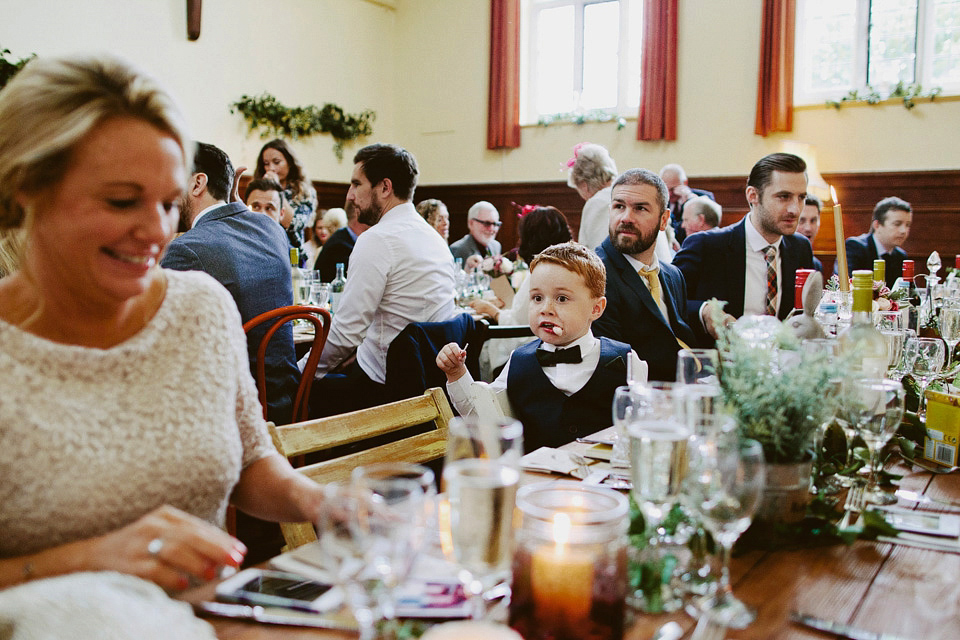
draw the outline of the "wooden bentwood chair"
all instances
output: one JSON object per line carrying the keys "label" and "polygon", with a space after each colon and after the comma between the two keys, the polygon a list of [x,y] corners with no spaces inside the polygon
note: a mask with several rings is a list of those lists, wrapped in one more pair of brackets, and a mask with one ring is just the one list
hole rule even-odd
{"label": "wooden bentwood chair", "polygon": [[310,393],[318,363],[326,341],[331,324],[331,315],[327,310],[314,306],[294,305],[279,308],[265,312],[251,319],[243,325],[244,331],[248,333],[254,328],[264,323],[272,321],[261,339],[257,353],[255,378],[259,397],[266,419],[267,405],[265,378],[265,356],[267,347],[274,334],[286,323],[298,319],[306,320],[314,325],[314,336],[309,357],[304,368],[294,401],[291,416],[293,421],[302,421],[307,419]]}
{"label": "wooden bentwood chair", "polygon": [[[413,426],[433,422],[435,428],[422,433],[325,461],[298,468],[300,472],[319,483],[348,480],[352,470],[358,466],[379,462],[400,462],[421,463],[433,461],[444,456],[448,434],[448,425],[453,414],[442,388],[431,388],[419,396],[344,414],[282,426],[268,425],[278,452],[288,457],[326,450],[345,444],[365,441]],[[281,529],[288,548],[292,549],[317,539],[313,523],[281,523]]]}

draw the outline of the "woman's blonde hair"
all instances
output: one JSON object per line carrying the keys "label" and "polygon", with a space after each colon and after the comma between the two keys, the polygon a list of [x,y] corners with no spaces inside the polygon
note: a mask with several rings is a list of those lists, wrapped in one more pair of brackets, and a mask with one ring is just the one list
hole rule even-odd
{"label": "woman's blonde hair", "polygon": [[332,208],[324,212],[321,219],[321,224],[331,234],[347,225],[347,218],[346,211],[341,208]]}
{"label": "woman's blonde hair", "polygon": [[574,163],[570,169],[568,177],[568,186],[575,188],[580,184],[585,184],[591,191],[596,192],[609,185],[612,180],[618,176],[616,164],[605,147],[597,144],[587,143],[577,149]]}
{"label": "woman's blonde hair", "polygon": [[[116,117],[132,117],[144,120],[175,139],[183,151],[185,166],[192,166],[192,148],[183,116],[168,93],[151,77],[121,59],[108,54],[35,58],[24,67],[0,93],[0,230],[6,238],[12,228],[27,232],[32,224],[32,214],[17,202],[17,193],[38,194],[59,182],[67,169],[73,150],[88,134],[104,121]],[[23,246],[24,238],[4,241],[5,247]]]}

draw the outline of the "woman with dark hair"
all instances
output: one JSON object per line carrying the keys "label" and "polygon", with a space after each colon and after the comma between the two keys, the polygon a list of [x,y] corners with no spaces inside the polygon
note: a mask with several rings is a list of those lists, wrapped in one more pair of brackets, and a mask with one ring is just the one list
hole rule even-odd
{"label": "woman with dark hair", "polygon": [[308,221],[317,209],[317,195],[294,152],[287,142],[281,139],[275,139],[266,143],[259,152],[254,175],[254,179],[267,178],[275,180],[284,187],[285,202],[293,209],[293,220],[287,230],[293,245],[298,247],[302,245],[304,228],[308,226]]}

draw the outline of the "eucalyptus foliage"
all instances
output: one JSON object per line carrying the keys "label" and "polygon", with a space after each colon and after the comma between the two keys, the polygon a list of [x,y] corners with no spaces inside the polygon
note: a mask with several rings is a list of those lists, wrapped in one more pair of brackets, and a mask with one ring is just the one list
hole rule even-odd
{"label": "eucalyptus foliage", "polygon": [[243,95],[239,100],[231,105],[231,113],[239,112],[248,122],[250,131],[261,129],[261,137],[277,137],[291,139],[296,139],[322,133],[329,133],[335,140],[334,151],[338,159],[342,159],[344,145],[354,139],[372,134],[372,124],[376,116],[374,111],[366,110],[356,114],[346,114],[341,106],[326,102],[321,108],[311,104],[305,107],[287,107],[271,94],[265,92],[258,96]]}
{"label": "eucalyptus foliage", "polygon": [[34,54],[19,60],[8,60],[7,56],[11,53],[9,49],[3,48],[0,52],[0,88],[4,87],[20,69],[36,55]]}
{"label": "eucalyptus foliage", "polygon": [[828,398],[829,382],[836,374],[837,363],[831,364],[825,355],[802,350],[793,334],[783,325],[774,344],[751,344],[736,332],[734,325],[720,329],[717,345],[722,359],[720,382],[725,402],[734,410],[740,435],[761,442],[767,463],[794,463],[809,459],[812,454],[813,436],[827,417],[832,403]]}

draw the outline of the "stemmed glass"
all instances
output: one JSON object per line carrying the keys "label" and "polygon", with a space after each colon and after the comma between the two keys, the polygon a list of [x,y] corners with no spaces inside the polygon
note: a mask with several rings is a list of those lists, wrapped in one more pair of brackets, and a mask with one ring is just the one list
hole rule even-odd
{"label": "stemmed glass", "polygon": [[635,405],[639,402],[639,395],[628,385],[619,387],[615,390],[612,411],[612,417],[614,429],[614,437],[610,465],[617,468],[629,468],[629,440],[627,432],[627,425],[632,419]]}
{"label": "stemmed glass", "polygon": [[921,384],[918,414],[925,416],[926,408],[925,392],[930,383],[939,373],[943,368],[945,357],[945,346],[942,340],[935,338],[926,338],[920,337],[911,340],[916,343],[917,355],[913,368],[913,375]]}
{"label": "stemmed glass", "polygon": [[897,497],[878,488],[878,475],[882,467],[879,458],[880,451],[895,433],[902,420],[905,408],[905,391],[901,383],[893,380],[868,378],[854,381],[856,392],[860,399],[861,414],[858,420],[858,431],[868,448],[870,456],[870,471],[865,494],[867,502],[883,505],[897,503]]}
{"label": "stemmed glass", "polygon": [[376,625],[381,619],[393,617],[393,591],[407,577],[415,559],[422,536],[423,491],[417,481],[406,477],[346,484],[331,483],[324,488],[330,508],[325,510],[318,528],[319,546],[327,567],[346,594],[348,603],[358,623],[361,640],[372,640],[377,637]]}
{"label": "stemmed glass", "polygon": [[731,437],[697,438],[692,441],[687,458],[689,465],[683,484],[682,501],[689,507],[698,513],[718,544],[721,575],[715,592],[698,602],[698,609],[729,628],[746,628],[755,618],[755,613],[733,595],[729,572],[729,558],[733,544],[748,527],[759,504],[765,483],[764,457],[761,445],[753,440],[737,442]]}
{"label": "stemmed glass", "polygon": [[471,600],[473,618],[482,618],[486,610],[483,595],[509,578],[512,541],[512,520],[520,474],[520,460],[523,454],[522,424],[512,419],[488,420],[473,416],[452,419],[449,429],[444,470],[442,477],[447,499],[440,507],[441,544],[447,556],[452,558],[460,567],[459,575]]}
{"label": "stemmed glass", "polygon": [[916,341],[916,332],[911,329],[905,329],[903,345],[900,359],[895,367],[887,375],[892,379],[901,380],[907,374],[913,372],[914,365],[918,354],[918,345]]}
{"label": "stemmed glass", "polygon": [[941,335],[948,346],[947,361],[946,371],[951,371],[954,364],[953,357],[953,353],[960,339],[960,304],[956,304],[953,300],[945,301],[945,306],[941,309],[940,322],[940,329]]}

